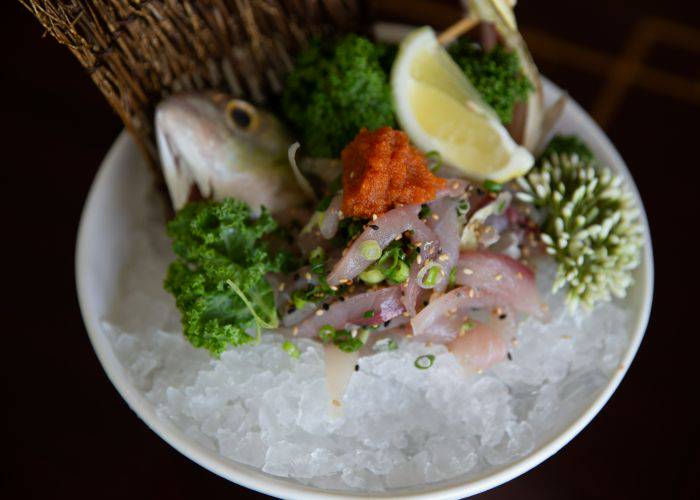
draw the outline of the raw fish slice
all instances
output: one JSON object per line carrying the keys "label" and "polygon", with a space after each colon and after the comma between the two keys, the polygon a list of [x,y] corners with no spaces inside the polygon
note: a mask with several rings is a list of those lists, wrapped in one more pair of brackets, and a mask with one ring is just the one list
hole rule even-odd
{"label": "raw fish slice", "polygon": [[448,345],[449,350],[454,354],[466,370],[479,372],[488,368],[504,359],[507,353],[507,344],[500,332],[490,325],[479,323],[463,335],[458,337]]}
{"label": "raw fish slice", "polygon": [[493,296],[498,304],[502,306],[508,306],[520,312],[524,312],[539,318],[544,318],[546,313],[535,283],[535,276],[531,269],[519,262],[505,255],[484,251],[468,251],[460,254],[455,277],[456,283]]}
{"label": "raw fish slice", "polygon": [[440,256],[436,262],[443,268],[444,274],[444,278],[434,286],[434,291],[439,292],[443,292],[447,287],[449,280],[448,278],[452,269],[456,265],[459,255],[459,244],[460,244],[458,215],[456,211],[459,200],[447,197],[429,204],[432,212],[427,221],[428,226],[432,229],[438,239],[440,247]]}
{"label": "raw fish slice", "polygon": [[325,359],[325,378],[326,388],[329,398],[328,414],[332,418],[337,418],[342,416],[342,401],[348,385],[355,371],[355,367],[359,358],[359,352],[348,353],[341,350],[333,345],[324,345]]}
{"label": "raw fish slice", "polygon": [[347,280],[353,280],[373,262],[367,260],[362,256],[360,248],[363,243],[370,240],[376,241],[379,245],[383,249],[404,232],[409,230],[413,231],[411,241],[415,244],[419,243],[424,244],[431,242],[435,242],[437,238],[424,222],[417,217],[420,210],[420,205],[407,205],[389,211],[376,219],[358,236],[328,276],[328,284],[337,285]]}
{"label": "raw fish slice", "polygon": [[497,297],[488,293],[478,292],[470,287],[459,287],[433,300],[411,320],[414,337],[420,340],[431,341],[446,343],[452,341],[459,335],[461,327],[466,321],[471,309],[493,308],[499,305]]}
{"label": "raw fish slice", "polygon": [[[393,286],[361,293],[333,303],[321,315],[315,314],[304,321],[294,329],[295,335],[302,337],[316,337],[322,325],[330,325],[337,329],[344,329],[348,324],[359,325],[369,320],[371,324],[379,324],[390,320],[402,314],[405,310],[401,300],[401,292],[398,286]],[[372,318],[365,318],[364,314],[369,311],[374,311]]]}

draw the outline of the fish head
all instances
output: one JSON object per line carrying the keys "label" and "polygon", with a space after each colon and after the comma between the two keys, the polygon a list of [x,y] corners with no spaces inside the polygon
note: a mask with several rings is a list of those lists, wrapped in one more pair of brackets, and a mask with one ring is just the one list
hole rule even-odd
{"label": "fish head", "polygon": [[263,204],[273,211],[284,208],[285,203],[298,203],[300,194],[286,160],[287,150],[294,141],[282,123],[273,115],[246,101],[232,98],[227,94],[214,92],[176,94],[167,98],[157,106],[155,118],[156,137],[163,171],[174,208],[178,210],[188,202],[197,199],[222,199],[226,197],[238,198],[248,203],[255,213]]}

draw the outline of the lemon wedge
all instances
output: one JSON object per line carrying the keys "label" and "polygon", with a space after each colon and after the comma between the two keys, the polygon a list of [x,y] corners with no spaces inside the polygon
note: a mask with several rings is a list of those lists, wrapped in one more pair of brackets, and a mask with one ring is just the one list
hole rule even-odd
{"label": "lemon wedge", "polygon": [[461,70],[437,40],[435,33],[429,26],[414,30],[402,43],[392,69],[391,81],[395,110],[400,125],[418,147],[425,151],[437,151],[445,162],[472,179],[482,181],[487,179],[502,183],[526,173],[533,165],[534,159],[528,150],[515,143],[500,122],[496,114],[481,98],[479,94]]}

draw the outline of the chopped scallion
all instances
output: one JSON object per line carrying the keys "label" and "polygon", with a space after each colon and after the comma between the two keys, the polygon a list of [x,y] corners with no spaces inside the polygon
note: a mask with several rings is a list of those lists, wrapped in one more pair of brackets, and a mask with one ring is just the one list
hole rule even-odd
{"label": "chopped scallion", "polygon": [[334,338],[336,331],[334,327],[330,325],[325,325],[320,328],[319,333],[319,338],[325,343],[331,342]]}
{"label": "chopped scallion", "polygon": [[503,190],[503,185],[494,181],[490,180],[485,180],[483,186],[485,190],[492,192],[499,192]]}
{"label": "chopped scallion", "polygon": [[378,269],[374,266],[370,266],[364,271],[359,275],[359,279],[365,283],[370,285],[377,284],[381,282],[385,279],[385,275]]}
{"label": "chopped scallion", "polygon": [[360,252],[363,258],[368,261],[372,262],[378,260],[381,256],[382,250],[378,242],[372,239],[365,241],[360,245]]}
{"label": "chopped scallion", "polygon": [[423,370],[430,368],[433,364],[435,360],[435,356],[432,354],[426,354],[428,355],[423,355],[416,358],[414,365],[417,368]]}
{"label": "chopped scallion", "polygon": [[283,350],[292,358],[294,359],[298,359],[299,358],[301,353],[298,347],[293,343],[289,341],[285,341],[282,345]]}
{"label": "chopped scallion", "polygon": [[388,281],[392,284],[400,284],[404,282],[408,279],[409,275],[409,267],[404,261],[399,261],[398,266],[388,277]]}

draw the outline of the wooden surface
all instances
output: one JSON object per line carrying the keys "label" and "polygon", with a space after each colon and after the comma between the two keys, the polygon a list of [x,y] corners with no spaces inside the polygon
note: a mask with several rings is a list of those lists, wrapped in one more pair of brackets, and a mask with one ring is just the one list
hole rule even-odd
{"label": "wooden surface", "polygon": [[[2,113],[5,125],[0,181],[2,188],[4,286],[2,364],[5,409],[2,446],[10,467],[2,468],[1,498],[60,498],[87,495],[96,498],[236,498],[259,496],[219,478],[187,460],[154,434],[131,412],[107,379],[92,351],[79,313],[74,284],[74,243],[81,208],[95,171],[121,125],[67,51],[42,35],[34,20],[14,2],[3,2]],[[694,410],[698,393],[697,249],[693,242],[697,229],[698,114],[700,110],[700,9],[695,1],[601,1],[569,2],[522,0],[517,10],[521,26],[543,73],[562,86],[598,118],[631,168],[649,213],[654,241],[656,290],[651,323],[637,358],[620,387],[603,411],[576,439],[555,456],[522,477],[482,495],[483,499],[699,498],[698,415]],[[441,27],[450,22],[457,6],[450,2],[379,0],[374,3],[378,13],[397,15],[405,21],[420,22],[428,15]]]}

